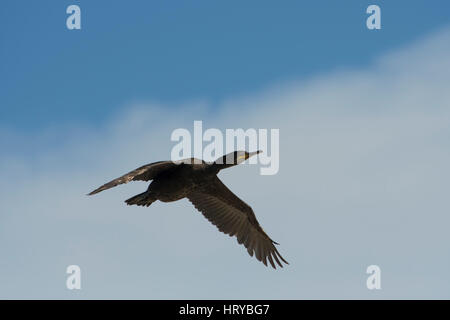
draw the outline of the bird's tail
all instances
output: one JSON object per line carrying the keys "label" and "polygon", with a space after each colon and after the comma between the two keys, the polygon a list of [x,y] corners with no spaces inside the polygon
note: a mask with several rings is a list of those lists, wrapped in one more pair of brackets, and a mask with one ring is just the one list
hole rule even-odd
{"label": "bird's tail", "polygon": [[149,206],[156,200],[150,193],[146,191],[131,198],[125,201],[128,205]]}

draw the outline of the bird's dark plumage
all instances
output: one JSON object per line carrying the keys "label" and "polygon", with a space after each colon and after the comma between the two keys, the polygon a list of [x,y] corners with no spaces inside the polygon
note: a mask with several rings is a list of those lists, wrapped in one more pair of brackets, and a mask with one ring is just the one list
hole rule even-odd
{"label": "bird's dark plumage", "polygon": [[204,216],[222,232],[231,236],[236,236],[238,243],[244,245],[251,256],[255,255],[256,258],[267,266],[268,261],[274,269],[278,265],[283,268],[282,262],[288,264],[275,247],[277,243],[268,236],[258,222],[252,208],[239,198],[226,187],[217,176],[218,172],[223,169],[240,163],[259,152],[250,153],[242,151],[237,151],[218,159],[213,163],[206,163],[201,160],[193,158],[174,162],[170,161],[161,161],[145,165],[107,183],[88,194],[92,195],[130,181],[148,181],[153,180],[146,191],[125,201],[129,205],[150,206],[156,199],[165,202],[175,201],[186,197]]}
{"label": "bird's dark plumage", "polygon": [[176,162],[168,161],[161,161],[149,164],[140,167],[124,175],[105,184],[88,194],[89,195],[93,195],[100,192],[111,188],[121,184],[127,183],[131,181],[149,181],[155,178],[158,173],[168,170],[177,166]]}

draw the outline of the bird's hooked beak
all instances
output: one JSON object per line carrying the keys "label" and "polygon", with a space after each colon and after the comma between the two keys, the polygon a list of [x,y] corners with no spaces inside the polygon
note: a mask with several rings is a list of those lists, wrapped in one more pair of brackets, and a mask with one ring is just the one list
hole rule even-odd
{"label": "bird's hooked beak", "polygon": [[260,153],[262,153],[262,151],[260,150],[257,151],[248,153],[245,153],[245,154],[238,157],[238,160],[246,160],[251,157]]}

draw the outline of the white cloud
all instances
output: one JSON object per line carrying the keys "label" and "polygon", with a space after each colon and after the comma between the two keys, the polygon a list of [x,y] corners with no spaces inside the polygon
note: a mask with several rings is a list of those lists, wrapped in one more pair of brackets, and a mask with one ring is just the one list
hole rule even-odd
{"label": "white cloud", "polygon": [[[363,70],[349,70],[322,75],[309,81],[277,85],[255,94],[223,101],[218,111],[201,102],[176,107],[144,103],[127,107],[104,128],[74,129],[65,143],[54,146],[41,139],[31,157],[4,150],[0,162],[0,197],[2,212],[0,218],[0,298],[334,298],[449,298],[449,226],[450,136],[450,30],[444,30],[411,46],[386,55]],[[192,128],[193,120],[204,120],[204,128],[280,128],[280,172],[274,176],[260,176],[257,166],[240,166],[224,171],[220,176],[233,191],[252,206],[263,227],[280,245],[279,250],[292,264],[283,270],[270,270],[248,255],[235,241],[220,233],[185,200],[169,204],[155,203],[149,208],[128,207],[122,201],[146,188],[144,183],[127,184],[92,197],[84,196],[95,187],[142,164],[168,158],[173,144],[170,140],[172,130],[179,127]],[[77,263],[82,269],[82,290],[78,294],[65,289],[65,267]],[[366,266],[378,264],[382,271],[382,291],[375,293],[366,289]],[[32,137],[20,137],[25,149],[33,144]],[[47,136],[60,134],[60,130],[48,131]],[[10,139],[20,139],[15,133],[9,133]]]}

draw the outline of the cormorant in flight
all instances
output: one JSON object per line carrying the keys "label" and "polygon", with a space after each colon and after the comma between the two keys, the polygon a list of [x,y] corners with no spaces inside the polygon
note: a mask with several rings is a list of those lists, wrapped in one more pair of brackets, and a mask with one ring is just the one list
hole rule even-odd
{"label": "cormorant in flight", "polygon": [[153,180],[146,191],[125,201],[128,205],[149,206],[155,201],[169,202],[178,200],[186,197],[204,216],[222,232],[231,236],[236,236],[238,243],[244,245],[251,257],[254,253],[256,258],[267,266],[267,261],[276,269],[275,261],[280,267],[284,267],[280,261],[288,264],[275,247],[276,242],[271,239],[264,231],[258,222],[252,208],[240,199],[225,186],[217,176],[220,170],[237,165],[260,152],[236,151],[219,158],[214,163],[207,163],[199,159],[191,158],[178,161],[160,161],[145,165],[107,183],[88,194],[93,195],[107,189],[132,181],[148,181]]}

